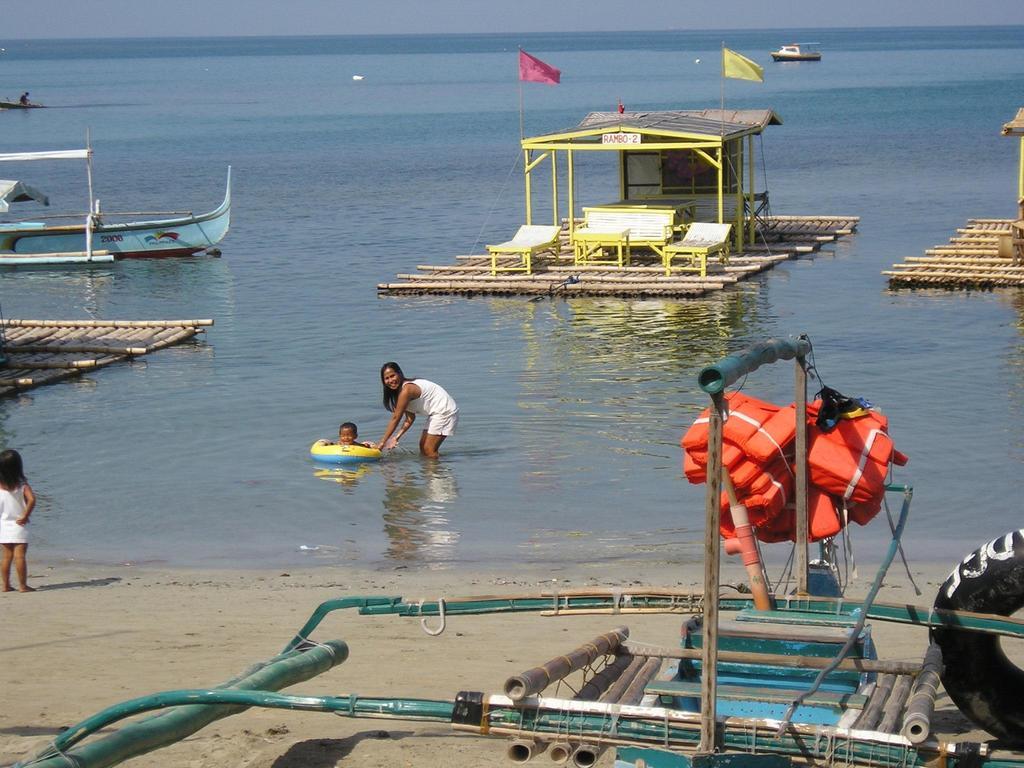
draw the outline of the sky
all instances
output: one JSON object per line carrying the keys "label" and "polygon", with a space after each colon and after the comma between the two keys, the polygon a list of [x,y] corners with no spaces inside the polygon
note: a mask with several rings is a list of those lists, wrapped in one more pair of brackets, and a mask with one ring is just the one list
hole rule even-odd
{"label": "sky", "polygon": [[0,41],[37,38],[94,37],[167,37],[257,35],[313,35],[640,30],[656,29],[790,29],[844,27],[1024,25],[1024,0],[358,0],[31,0],[0,0]]}

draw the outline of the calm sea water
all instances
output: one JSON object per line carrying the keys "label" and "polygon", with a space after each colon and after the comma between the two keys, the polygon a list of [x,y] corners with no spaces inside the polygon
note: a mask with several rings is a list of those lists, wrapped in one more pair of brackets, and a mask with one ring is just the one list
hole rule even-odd
{"label": "calm sea water", "polygon": [[[118,319],[208,317],[217,321],[203,340],[0,402],[0,440],[21,450],[41,504],[32,522],[34,559],[273,567],[311,563],[445,567],[570,562],[686,561],[700,555],[703,490],[682,479],[678,438],[705,402],[694,381],[700,367],[761,337],[808,332],[819,371],[831,387],[870,399],[889,414],[896,443],[912,460],[898,478],[916,486],[906,549],[912,558],[953,561],[975,545],[1019,525],[1024,409],[1024,293],[890,292],[880,270],[947,238],[970,217],[1013,214],[1018,146],[998,133],[1019,107],[1024,70],[1024,28],[620,34],[98,41],[0,41],[0,97],[28,90],[51,110],[0,113],[0,152],[80,147],[91,132],[98,195],[107,210],[207,210],[221,199],[227,165],[234,167],[234,220],[221,257],[132,263],[87,271],[19,271],[0,274],[0,301],[6,317]],[[773,108],[785,123],[764,133],[764,165],[775,213],[858,215],[858,234],[712,298],[691,301],[553,300],[377,297],[375,285],[423,263],[443,263],[510,234],[522,220],[516,45],[563,69],[561,86],[526,85],[523,96],[528,134],[572,126],[590,110],[718,107],[720,95],[717,57],[721,41],[765,64],[766,82],[727,81],[725,103],[735,108]],[[387,419],[380,404],[379,365],[391,360],[450,389],[462,408],[460,427],[437,464],[406,451],[355,471],[321,472],[307,459],[308,444],[354,419],[365,439],[378,439]],[[38,164],[1,169],[49,191],[56,208],[81,210],[85,199],[84,169],[77,164]],[[772,64],[766,52],[793,37],[821,41],[821,64]],[[599,202],[614,194],[612,164],[592,162],[579,182],[582,202]],[[789,403],[792,377],[789,366],[750,376],[745,390]],[[876,556],[886,525],[853,530],[859,559]]]}

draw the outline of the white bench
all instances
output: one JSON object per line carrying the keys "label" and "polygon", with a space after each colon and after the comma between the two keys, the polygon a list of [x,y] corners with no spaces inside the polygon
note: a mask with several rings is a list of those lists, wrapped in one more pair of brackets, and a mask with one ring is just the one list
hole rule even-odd
{"label": "white bench", "polygon": [[706,277],[707,269],[707,259],[710,254],[718,253],[722,263],[728,263],[730,224],[695,222],[688,227],[684,238],[665,247],[663,257],[666,276],[670,276],[673,268],[673,259],[682,258],[687,260],[686,264],[674,268],[686,271],[698,271],[702,278]]}
{"label": "white bench", "polygon": [[[621,267],[630,263],[631,248],[637,246],[650,248],[663,258],[665,246],[673,240],[675,228],[675,213],[672,209],[656,210],[639,208],[635,210],[619,207],[603,208],[584,208],[584,225],[573,232],[574,261],[576,265],[591,263],[612,263]],[[604,259],[604,248],[614,248],[617,256],[613,259]]]}
{"label": "white bench", "polygon": [[[498,271],[521,271],[528,274],[532,273],[532,257],[544,251],[551,251],[553,255],[557,255],[560,246],[559,241],[561,227],[557,225],[522,225],[512,239],[499,244],[486,246],[491,258],[491,274],[495,276]],[[522,257],[521,266],[497,266],[497,259],[499,255],[518,255]]]}

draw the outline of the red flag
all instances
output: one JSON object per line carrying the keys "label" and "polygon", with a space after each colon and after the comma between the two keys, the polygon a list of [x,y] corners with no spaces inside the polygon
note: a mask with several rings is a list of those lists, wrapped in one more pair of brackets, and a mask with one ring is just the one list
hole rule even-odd
{"label": "red flag", "polygon": [[520,49],[519,54],[519,80],[523,81],[543,83],[552,85],[560,83],[560,70],[544,62]]}

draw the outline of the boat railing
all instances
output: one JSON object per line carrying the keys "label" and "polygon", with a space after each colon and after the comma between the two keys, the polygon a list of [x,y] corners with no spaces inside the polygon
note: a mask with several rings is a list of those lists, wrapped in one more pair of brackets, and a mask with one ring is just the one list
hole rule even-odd
{"label": "boat railing", "polygon": [[[97,218],[104,218],[138,216],[195,216],[193,211],[103,211],[93,215]],[[89,214],[86,212],[71,212],[67,213],[53,213],[40,216],[27,217],[20,220],[2,220],[0,224],[15,224],[21,221],[45,221],[65,219],[81,219]]]}

